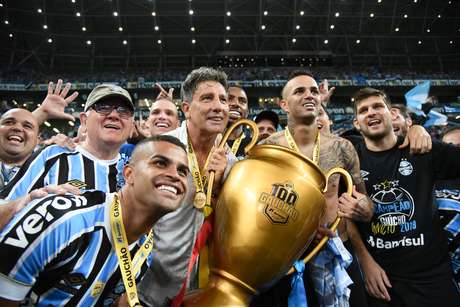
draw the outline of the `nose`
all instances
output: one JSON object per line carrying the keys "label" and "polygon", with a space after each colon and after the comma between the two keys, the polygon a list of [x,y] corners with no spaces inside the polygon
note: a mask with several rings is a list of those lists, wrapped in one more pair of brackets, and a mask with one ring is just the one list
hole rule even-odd
{"label": "nose", "polygon": [[117,108],[113,108],[109,114],[108,113],[107,118],[111,118],[112,119],[117,118],[115,119],[120,119],[120,115],[116,109]]}
{"label": "nose", "polygon": [[21,123],[17,122],[11,127],[14,131],[23,131],[23,127]]}

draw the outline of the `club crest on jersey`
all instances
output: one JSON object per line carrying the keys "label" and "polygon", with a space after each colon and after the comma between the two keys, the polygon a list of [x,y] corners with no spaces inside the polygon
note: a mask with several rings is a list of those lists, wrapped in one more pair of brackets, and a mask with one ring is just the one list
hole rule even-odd
{"label": "club crest on jersey", "polygon": [[285,182],[283,183],[278,183],[272,184],[272,189],[270,193],[261,193],[259,198],[259,202],[265,204],[264,211],[265,216],[269,219],[269,221],[275,224],[287,224],[291,218],[294,222],[298,216],[298,212],[295,208],[295,205],[298,199],[298,193],[294,189],[293,183],[289,182]]}
{"label": "club crest on jersey", "polygon": [[402,159],[400,162],[399,167],[398,169],[400,174],[404,176],[409,176],[413,171],[413,167],[411,163],[405,159]]}

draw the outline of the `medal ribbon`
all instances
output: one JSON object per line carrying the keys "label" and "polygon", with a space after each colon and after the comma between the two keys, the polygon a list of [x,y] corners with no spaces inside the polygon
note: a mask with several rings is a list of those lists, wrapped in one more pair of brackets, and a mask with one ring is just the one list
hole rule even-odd
{"label": "medal ribbon", "polygon": [[235,139],[233,144],[231,148],[231,152],[236,156],[236,154],[242,141],[245,137],[245,135],[243,131],[242,134],[236,139]]}
{"label": "medal ribbon", "polygon": [[[206,196],[204,187],[207,182],[206,176],[202,175],[199,166],[192,144],[190,137],[188,137],[188,148],[189,150],[187,155],[188,157],[189,166],[191,171],[192,176],[196,189],[196,195],[201,193]],[[205,204],[203,211],[205,218],[209,216],[212,212],[211,204]],[[210,155],[208,155],[203,169],[206,169],[209,162]],[[201,205],[196,203],[196,199],[194,199],[195,205],[198,209]]]}
{"label": "medal ribbon", "polygon": [[[317,135],[315,141],[315,145],[314,145],[312,161],[317,165],[319,165],[320,145],[320,134],[318,130]],[[295,142],[295,141],[290,132],[288,127],[286,127],[285,130],[285,137],[290,148],[299,153],[303,155],[303,154],[300,150]]]}
{"label": "medal ribbon", "polygon": [[122,214],[119,197],[115,193],[111,208],[111,213],[110,218],[111,222],[112,236],[123,281],[127,295],[129,306],[141,306],[138,297],[135,278],[151,251],[153,246],[153,230],[150,231],[147,239],[136,253],[132,262],[128,245],[128,241],[122,219]]}

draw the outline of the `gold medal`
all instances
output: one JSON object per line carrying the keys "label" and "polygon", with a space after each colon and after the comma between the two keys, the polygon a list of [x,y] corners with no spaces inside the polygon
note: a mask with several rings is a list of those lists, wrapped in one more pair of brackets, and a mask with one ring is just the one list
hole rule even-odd
{"label": "gold medal", "polygon": [[199,191],[195,193],[194,204],[195,208],[200,209],[204,208],[206,204],[206,195],[204,192],[200,191]]}

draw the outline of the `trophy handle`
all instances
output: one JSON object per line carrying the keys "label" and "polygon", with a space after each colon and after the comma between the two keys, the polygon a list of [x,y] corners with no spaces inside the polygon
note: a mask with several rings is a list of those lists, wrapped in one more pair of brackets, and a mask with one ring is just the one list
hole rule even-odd
{"label": "trophy handle", "polygon": [[[352,179],[350,175],[347,171],[342,168],[336,168],[330,169],[326,176],[326,186],[323,191],[323,194],[327,189],[327,183],[331,175],[335,174],[339,174],[345,179],[346,185],[346,193],[351,196],[352,194],[353,183]],[[313,257],[314,257],[325,244],[329,238],[328,236],[324,236],[317,245],[303,260],[305,264]],[[330,227],[330,231],[335,231],[341,219],[339,216],[334,221]],[[286,275],[288,275],[294,272],[295,270],[292,266]]]}
{"label": "trophy handle", "polygon": [[[228,128],[221,141],[218,148],[224,148],[225,145],[232,131],[241,125],[246,125],[250,127],[252,131],[252,137],[250,143],[246,146],[244,150],[245,154],[257,143],[259,132],[257,125],[254,121],[246,119],[240,119],[234,123]],[[209,205],[211,204],[212,189],[214,182],[215,176],[215,172],[211,171],[209,176],[206,197],[206,204]]]}

